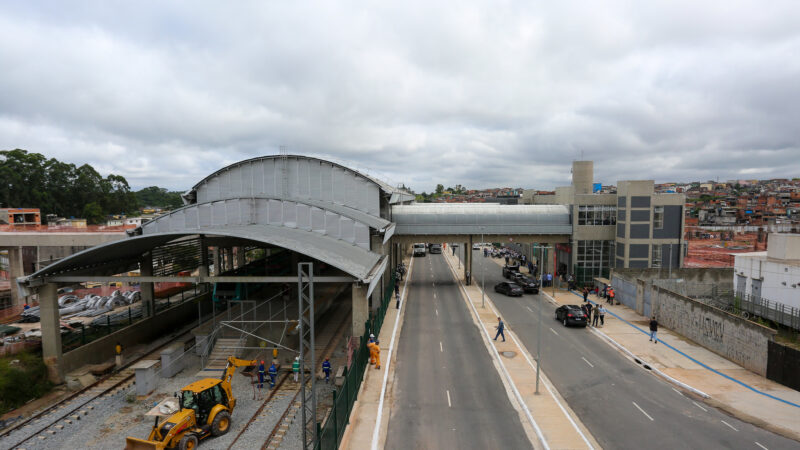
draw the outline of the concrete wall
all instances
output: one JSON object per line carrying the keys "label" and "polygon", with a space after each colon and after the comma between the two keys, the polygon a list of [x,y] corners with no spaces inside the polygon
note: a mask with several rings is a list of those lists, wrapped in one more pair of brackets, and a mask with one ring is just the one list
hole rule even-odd
{"label": "concrete wall", "polygon": [[770,329],[681,295],[656,286],[651,286],[652,294],[653,312],[660,324],[690,339],[700,345],[762,376],[767,376],[768,346],[776,332]]}
{"label": "concrete wall", "polygon": [[[686,282],[703,283],[732,283],[733,275],[733,268],[683,268],[681,269],[672,269],[671,274],[673,279],[682,279]],[[665,268],[661,269],[614,269],[612,273],[612,277],[621,277],[632,281],[638,279],[645,280],[651,282],[658,279],[667,279],[670,272]]]}
{"label": "concrete wall", "polygon": [[[161,312],[157,315],[138,322],[131,326],[117,331],[64,354],[62,358],[62,367],[65,374],[88,364],[98,364],[114,358],[114,348],[117,342],[121,343],[124,348],[130,348],[138,344],[151,341],[172,331],[176,331],[187,325],[197,323],[198,304],[194,301],[187,301]],[[199,301],[204,303],[203,310],[207,311],[210,307],[211,295],[207,293],[200,296]]]}

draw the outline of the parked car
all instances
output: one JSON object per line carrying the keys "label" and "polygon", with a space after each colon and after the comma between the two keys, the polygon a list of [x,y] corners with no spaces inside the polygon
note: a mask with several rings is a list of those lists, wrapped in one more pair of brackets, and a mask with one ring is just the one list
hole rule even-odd
{"label": "parked car", "polygon": [[577,325],[585,327],[588,325],[588,321],[582,309],[577,305],[563,305],[556,309],[555,315],[555,319],[562,322],[565,327],[572,325]]}
{"label": "parked car", "polygon": [[480,250],[481,248],[480,244],[476,243],[474,243],[472,247],[473,250]]}
{"label": "parked car", "polygon": [[442,252],[442,245],[440,244],[435,244],[431,243],[433,244],[429,244],[428,249],[429,253],[432,254],[441,254]]}
{"label": "parked car", "polygon": [[494,290],[499,293],[502,293],[509,296],[522,296],[524,292],[523,288],[516,284],[511,282],[502,282],[494,286]]}
{"label": "parked car", "polygon": [[502,269],[502,273],[504,278],[512,278],[512,277],[514,273],[519,273],[519,265],[505,265]]}
{"label": "parked car", "polygon": [[527,275],[519,273],[514,280],[514,282],[522,287],[525,293],[539,294],[540,283],[535,279]]}

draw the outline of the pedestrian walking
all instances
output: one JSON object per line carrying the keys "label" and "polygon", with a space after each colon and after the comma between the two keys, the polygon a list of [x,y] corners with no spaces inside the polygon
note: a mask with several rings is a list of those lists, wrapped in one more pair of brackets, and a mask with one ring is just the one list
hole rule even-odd
{"label": "pedestrian walking", "polygon": [[299,357],[296,357],[292,365],[292,369],[295,383],[296,381],[297,383],[299,378],[300,366]]}
{"label": "pedestrian walking", "polygon": [[394,286],[394,291],[396,295],[398,295],[400,291],[398,282],[397,284],[396,282]]}
{"label": "pedestrian walking", "polygon": [[496,341],[498,337],[502,336],[503,340],[503,342],[505,342],[504,329],[504,323],[500,317],[498,317],[498,324],[496,327],[497,331],[496,335],[494,339]]}
{"label": "pedestrian walking", "polygon": [[592,306],[590,303],[586,302],[582,304],[582,309],[586,317],[587,322],[585,323],[589,324],[591,320],[592,312]]}
{"label": "pedestrian walking", "polygon": [[325,382],[329,384],[330,375],[332,367],[328,357],[326,358],[324,362],[322,364],[322,369],[325,375]]}
{"label": "pedestrian walking", "polygon": [[588,296],[589,292],[588,287],[584,287],[583,292],[583,296],[584,302],[588,302]]}
{"label": "pedestrian walking", "polygon": [[276,383],[276,380],[278,372],[277,366],[275,362],[273,362],[269,368],[268,374],[270,378],[270,388],[274,388]]}
{"label": "pedestrian walking", "polygon": [[658,342],[657,335],[658,327],[658,323],[655,316],[653,316],[649,324],[650,330],[650,341],[653,341],[656,345]]}
{"label": "pedestrian walking", "polygon": [[606,309],[601,305],[599,305],[598,311],[600,319],[600,327],[603,327],[604,325],[604,319],[606,311]]}
{"label": "pedestrian walking", "polygon": [[599,315],[599,311],[600,305],[596,304],[593,309],[593,317],[592,324],[593,328],[598,326]]}
{"label": "pedestrian walking", "polygon": [[399,309],[400,307],[400,294],[398,293],[395,294],[396,300],[396,309]]}

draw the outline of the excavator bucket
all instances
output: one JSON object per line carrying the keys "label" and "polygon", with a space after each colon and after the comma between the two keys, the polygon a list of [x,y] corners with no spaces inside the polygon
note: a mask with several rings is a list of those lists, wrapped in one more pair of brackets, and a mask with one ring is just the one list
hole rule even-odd
{"label": "excavator bucket", "polygon": [[126,437],[126,443],[125,450],[164,450],[165,446],[163,443],[130,437]]}

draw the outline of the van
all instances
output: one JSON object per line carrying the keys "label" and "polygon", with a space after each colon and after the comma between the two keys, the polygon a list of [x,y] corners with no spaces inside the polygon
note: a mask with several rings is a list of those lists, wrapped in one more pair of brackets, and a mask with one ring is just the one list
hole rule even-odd
{"label": "van", "polygon": [[429,253],[434,254],[441,254],[442,252],[442,248],[441,244],[429,244]]}
{"label": "van", "polygon": [[421,256],[426,256],[426,247],[424,243],[417,243],[413,244],[413,255],[414,257]]}

